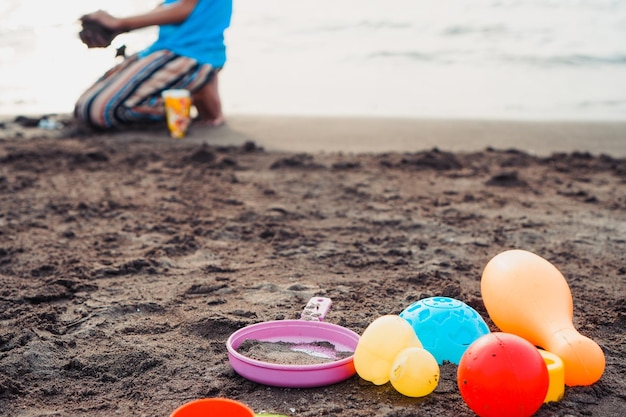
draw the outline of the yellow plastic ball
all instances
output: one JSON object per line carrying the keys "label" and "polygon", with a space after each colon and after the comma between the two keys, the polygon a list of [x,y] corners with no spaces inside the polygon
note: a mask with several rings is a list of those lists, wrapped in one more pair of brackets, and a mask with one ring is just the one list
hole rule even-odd
{"label": "yellow plastic ball", "polygon": [[393,387],[400,393],[406,396],[415,397],[421,397],[429,394],[434,391],[438,384],[440,375],[440,370],[437,361],[431,353],[424,349],[417,347],[412,347],[405,349],[398,353],[393,363],[391,370],[390,381]]}
{"label": "yellow plastic ball", "polygon": [[407,347],[423,347],[411,325],[404,319],[396,315],[387,315],[378,318],[367,327],[359,339],[354,355],[354,365],[357,373],[361,378],[380,386],[388,382],[393,361],[398,353]]}

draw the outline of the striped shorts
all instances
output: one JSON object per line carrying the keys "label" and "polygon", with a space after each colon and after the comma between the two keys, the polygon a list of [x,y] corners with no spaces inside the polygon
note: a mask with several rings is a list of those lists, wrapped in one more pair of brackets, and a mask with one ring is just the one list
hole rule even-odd
{"label": "striped shorts", "polygon": [[131,124],[163,121],[165,117],[161,92],[167,89],[175,88],[186,89],[193,93],[210,81],[218,69],[206,64],[200,64],[194,59],[177,55],[169,51],[161,50],[140,58],[136,54],[129,57],[106,73],[79,97],[74,109],[74,116],[91,127],[105,129]]}

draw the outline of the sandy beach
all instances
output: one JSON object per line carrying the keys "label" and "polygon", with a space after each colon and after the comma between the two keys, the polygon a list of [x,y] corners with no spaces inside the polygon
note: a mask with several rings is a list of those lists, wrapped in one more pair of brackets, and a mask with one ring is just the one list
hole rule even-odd
{"label": "sandy beach", "polygon": [[186,401],[207,397],[226,397],[242,401],[255,411],[293,416],[403,417],[426,415],[475,416],[462,399],[456,384],[456,364],[443,363],[438,388],[423,398],[404,397],[388,384],[375,386],[356,375],[335,385],[305,389],[270,387],[250,381],[234,372],[228,361],[225,340],[236,330],[257,322],[297,318],[310,296],[328,296],[334,303],[326,320],[360,333],[373,321],[384,314],[397,314],[416,300],[438,295],[455,298],[473,307],[496,332],[481,298],[480,277],[485,264],[498,253],[514,248],[532,251],[554,264],[568,281],[574,299],[574,327],[600,345],[607,359],[603,378],[589,386],[566,387],[563,400],[543,405],[535,415],[620,417],[626,414],[626,356],[624,334],[626,323],[626,122],[546,122],[255,116],[232,115],[226,126],[214,129],[192,129],[185,140],[170,140],[164,126],[109,134],[76,132],[66,116],[60,116],[63,129],[47,130],[27,126],[38,121],[3,117],[0,135],[0,415],[16,417],[55,416],[166,416]]}

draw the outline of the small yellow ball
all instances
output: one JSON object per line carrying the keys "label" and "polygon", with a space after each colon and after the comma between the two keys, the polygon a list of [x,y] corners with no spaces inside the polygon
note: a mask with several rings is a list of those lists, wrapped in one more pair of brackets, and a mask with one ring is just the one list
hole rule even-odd
{"label": "small yellow ball", "polygon": [[421,397],[429,394],[434,391],[438,384],[440,375],[440,370],[437,361],[432,354],[423,348],[415,347],[411,347],[403,350],[395,357],[391,370],[390,381],[393,387],[400,393],[406,396],[415,397]]}

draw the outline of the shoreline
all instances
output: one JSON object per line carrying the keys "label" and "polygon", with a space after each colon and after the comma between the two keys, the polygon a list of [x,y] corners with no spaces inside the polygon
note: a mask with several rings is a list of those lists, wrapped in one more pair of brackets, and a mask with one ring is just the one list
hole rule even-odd
{"label": "shoreline", "polygon": [[[594,154],[606,154],[615,157],[626,157],[626,122],[523,121],[503,120],[407,118],[333,117],[236,115],[229,118],[228,123],[220,132],[216,130],[215,139],[220,144],[227,144],[237,140],[236,136],[246,136],[268,150],[295,152],[337,152],[360,153],[413,152],[437,148],[441,150],[455,152],[467,152],[482,151],[488,148],[503,149],[515,149],[539,156],[547,156],[556,152],[588,152]],[[199,132],[190,132],[189,138],[204,135]]]}
{"label": "shoreline", "polygon": [[[434,149],[452,152],[476,152],[488,149],[517,150],[538,156],[548,156],[554,153],[565,153],[578,152],[622,158],[626,157],[626,121],[517,120],[481,119],[407,118],[355,116],[312,116],[236,114],[228,116],[226,125],[216,128],[191,127],[185,140],[220,146],[237,146],[251,141],[268,151],[299,153],[368,153],[413,152]],[[19,126],[14,121],[17,115],[1,115],[2,129],[0,133],[0,140],[11,136],[28,137],[32,135],[56,135],[58,131]],[[169,139],[167,131],[151,128],[144,130],[132,130],[116,132],[115,136],[123,139],[129,137],[136,138],[138,131],[152,139]],[[50,114],[61,120],[71,120],[70,114]]]}

